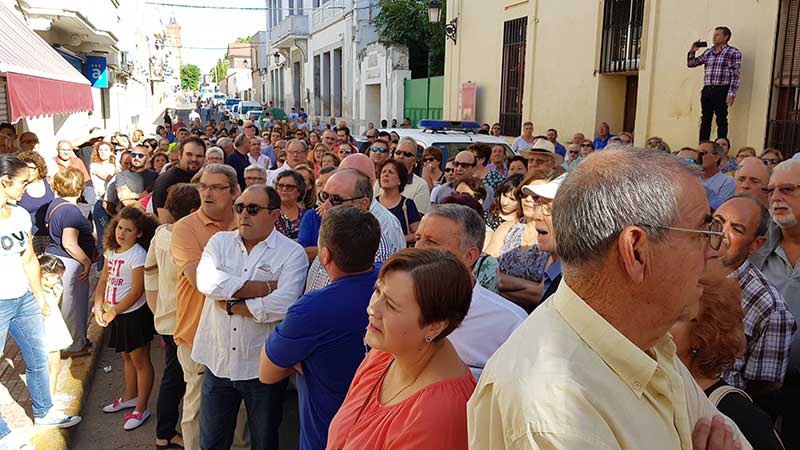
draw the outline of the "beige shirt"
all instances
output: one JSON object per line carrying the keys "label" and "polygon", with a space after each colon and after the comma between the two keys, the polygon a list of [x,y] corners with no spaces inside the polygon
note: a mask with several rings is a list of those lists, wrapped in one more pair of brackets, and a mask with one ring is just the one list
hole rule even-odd
{"label": "beige shirt", "polygon": [[[719,413],[678,358],[671,336],[667,334],[648,352],[642,351],[595,312],[562,281],[555,295],[535,310],[488,362],[468,406],[469,449],[474,450],[570,449],[692,450],[691,436],[696,422],[702,417],[710,418]],[[730,420],[744,449],[752,448]]]}
{"label": "beige shirt", "polygon": [[[156,231],[148,251],[145,263],[145,289],[149,291],[158,291],[158,299],[154,316],[154,323],[157,332],[162,335],[173,335],[176,324],[176,293],[175,289],[178,277],[171,253],[171,246],[172,232],[167,225],[160,225]],[[149,267],[155,267],[156,272],[147,272]]]}

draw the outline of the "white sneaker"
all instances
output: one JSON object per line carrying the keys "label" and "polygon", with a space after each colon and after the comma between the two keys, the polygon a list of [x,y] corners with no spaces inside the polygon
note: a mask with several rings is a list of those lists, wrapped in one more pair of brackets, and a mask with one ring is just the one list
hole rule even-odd
{"label": "white sneaker", "polygon": [[16,433],[11,432],[0,440],[0,450],[36,450],[26,439]]}
{"label": "white sneaker", "polygon": [[35,418],[34,423],[37,426],[44,427],[67,428],[77,425],[82,420],[81,416],[77,416],[67,415],[62,411],[51,408],[45,417]]}
{"label": "white sneaker", "polygon": [[147,411],[141,412],[135,411],[131,413],[126,414],[125,417],[124,430],[129,431],[137,428],[143,424],[150,416],[151,414],[149,410],[145,410]]}
{"label": "white sneaker", "polygon": [[122,397],[117,397],[112,403],[107,405],[102,408],[103,412],[108,413],[112,413],[120,411],[126,409],[135,408],[137,402],[137,398],[134,398],[127,401],[122,401]]}

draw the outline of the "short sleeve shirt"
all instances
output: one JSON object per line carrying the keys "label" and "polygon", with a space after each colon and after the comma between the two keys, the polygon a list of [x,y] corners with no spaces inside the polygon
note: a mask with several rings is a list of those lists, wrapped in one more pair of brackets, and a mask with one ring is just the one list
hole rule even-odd
{"label": "short sleeve shirt", "polygon": [[152,198],[154,210],[155,212],[159,208],[164,208],[169,188],[178,183],[190,183],[194,174],[183,169],[178,166],[174,166],[166,172],[158,176],[158,177],[154,183],[152,190],[153,194]]}
{"label": "short sleeve shirt", "polygon": [[366,310],[380,269],[376,268],[363,274],[347,276],[336,280],[326,287],[306,294],[290,307],[284,320],[268,338],[265,351],[270,360],[277,365],[286,368],[301,362],[304,373],[297,378],[301,418],[301,450],[325,449],[329,424],[343,402],[356,371],[367,351],[363,341],[368,321]]}
{"label": "short sleeve shirt", "polygon": [[30,216],[26,210],[19,206],[11,206],[11,215],[6,219],[0,220],[0,266],[3,272],[3,281],[0,285],[0,300],[13,299],[21,297],[30,290],[28,279],[23,268],[22,255],[29,246],[30,232],[32,224]]}
{"label": "short sleeve shirt", "polygon": [[92,233],[92,226],[77,206],[62,199],[56,199],[50,204],[45,217],[50,219],[48,228],[49,232],[50,240],[44,252],[49,254],[67,258],[74,259],[64,248],[62,244],[62,240],[64,229],[69,228],[73,228],[78,230],[78,244],[85,254],[90,257],[94,254],[95,248],[95,243]]}
{"label": "short sleeve shirt", "polygon": [[[133,283],[133,270],[144,266],[147,254],[146,250],[138,244],[135,245],[121,254],[111,250],[106,252],[105,257],[107,272],[107,280],[104,298],[104,302],[110,307],[113,308],[122,301],[124,297],[128,295],[132,289]],[[142,291],[141,295],[129,308],[124,311],[125,314],[132,312],[142,307],[146,301],[145,293]]]}
{"label": "short sleeve shirt", "polygon": [[322,219],[315,209],[309,209],[302,217],[298,234],[298,243],[305,248],[310,247],[316,247],[318,243],[319,232],[321,225]]}

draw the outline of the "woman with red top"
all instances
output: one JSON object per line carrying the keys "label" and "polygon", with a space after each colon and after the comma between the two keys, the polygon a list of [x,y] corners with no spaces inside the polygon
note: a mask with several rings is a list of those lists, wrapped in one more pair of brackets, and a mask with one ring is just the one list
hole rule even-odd
{"label": "woman with red top", "polygon": [[451,450],[467,449],[466,403],[475,388],[475,380],[446,337],[461,323],[469,309],[473,284],[469,270],[451,253],[436,249],[405,249],[390,257],[382,268],[367,310],[369,321],[365,341],[371,349],[357,371],[343,404],[330,425],[327,449],[360,450],[446,449]]}

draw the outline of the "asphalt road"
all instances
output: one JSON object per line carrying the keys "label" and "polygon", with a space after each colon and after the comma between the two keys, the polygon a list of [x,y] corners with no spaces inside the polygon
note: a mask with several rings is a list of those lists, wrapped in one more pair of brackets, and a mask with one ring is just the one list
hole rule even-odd
{"label": "asphalt road", "polygon": [[[102,407],[121,394],[123,387],[123,366],[122,359],[115,351],[104,346],[98,358],[93,381],[90,386],[90,391],[84,403],[82,423],[78,426],[71,440],[70,448],[74,450],[150,450],[155,448],[155,408],[159,385],[164,364],[164,352],[157,337],[151,347],[151,355],[156,375],[153,391],[150,398],[150,408],[153,414],[144,425],[133,431],[124,431],[122,427],[124,412],[108,414],[102,412]],[[284,406],[284,419],[280,430],[281,450],[295,450],[299,448],[299,423],[296,391],[291,391]],[[111,365],[111,370],[108,374],[103,369]]]}

